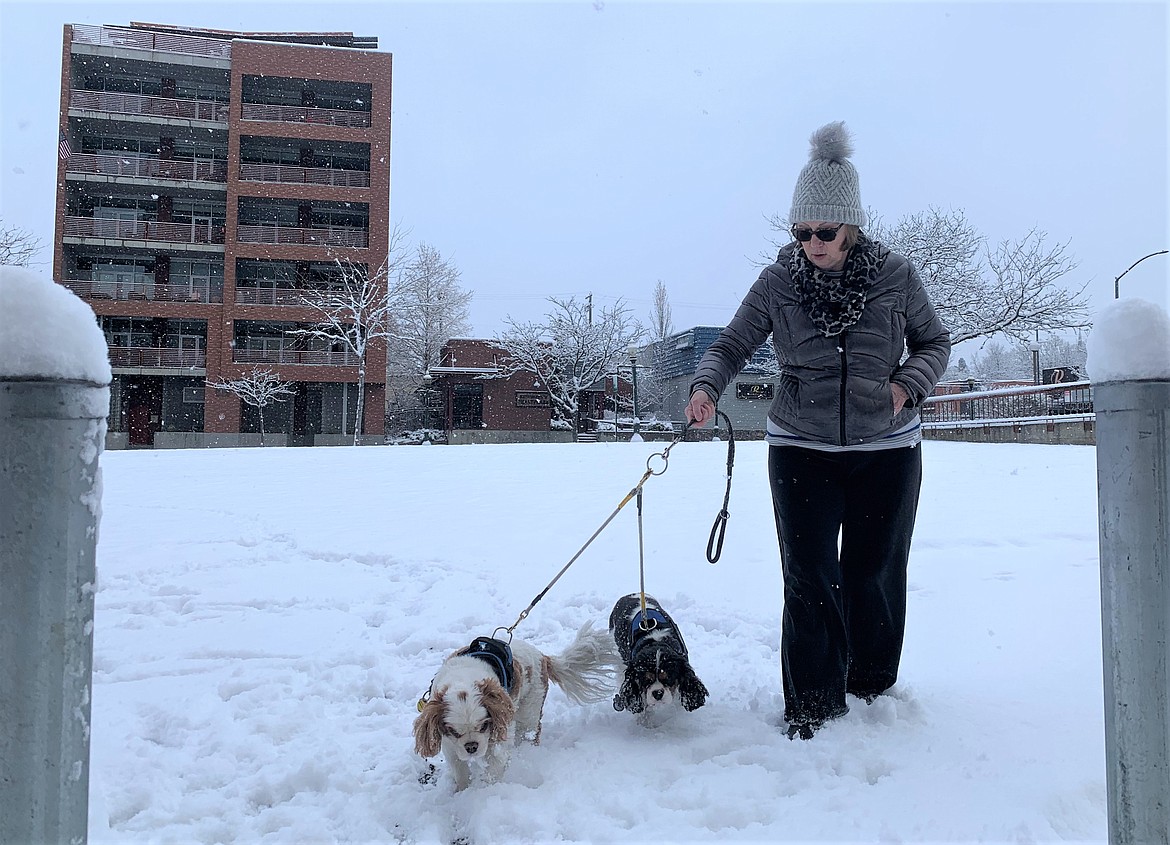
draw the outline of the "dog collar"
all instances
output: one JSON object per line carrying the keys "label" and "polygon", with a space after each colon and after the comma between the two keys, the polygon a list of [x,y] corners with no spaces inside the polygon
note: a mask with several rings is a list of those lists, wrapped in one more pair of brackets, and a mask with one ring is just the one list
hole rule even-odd
{"label": "dog collar", "polygon": [[631,644],[630,662],[632,662],[641,647],[650,641],[646,635],[660,627],[669,627],[669,623],[663,614],[656,609],[648,607],[645,611],[639,610],[631,620],[629,637]]}
{"label": "dog collar", "polygon": [[489,664],[500,683],[506,691],[511,692],[514,681],[514,667],[512,651],[509,644],[494,638],[477,638],[461,653],[470,656],[475,657]]}

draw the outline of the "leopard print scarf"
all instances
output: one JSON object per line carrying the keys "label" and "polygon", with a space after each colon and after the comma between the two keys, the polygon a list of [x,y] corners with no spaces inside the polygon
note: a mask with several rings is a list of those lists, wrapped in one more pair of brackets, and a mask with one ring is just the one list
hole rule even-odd
{"label": "leopard print scarf", "polygon": [[789,269],[796,293],[818,331],[826,337],[836,337],[859,320],[864,309],[867,292],[874,282],[889,253],[879,243],[860,233],[858,243],[850,250],[841,273],[827,273],[819,269],[808,260],[799,246],[793,250],[789,263]]}

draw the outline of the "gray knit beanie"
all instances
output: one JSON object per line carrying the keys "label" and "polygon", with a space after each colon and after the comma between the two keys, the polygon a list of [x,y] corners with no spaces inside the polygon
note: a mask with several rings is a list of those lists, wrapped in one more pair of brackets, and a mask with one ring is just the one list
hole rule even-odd
{"label": "gray knit beanie", "polygon": [[810,139],[810,160],[801,171],[794,190],[792,206],[788,218],[791,225],[811,221],[821,221],[862,226],[866,224],[867,217],[860,200],[858,172],[848,158],[854,152],[850,136],[842,120],[824,125],[814,132]]}

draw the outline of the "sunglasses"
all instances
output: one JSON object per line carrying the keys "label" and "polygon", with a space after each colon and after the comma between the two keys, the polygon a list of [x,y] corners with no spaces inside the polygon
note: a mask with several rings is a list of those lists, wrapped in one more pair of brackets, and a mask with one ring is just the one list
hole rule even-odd
{"label": "sunglasses", "polygon": [[828,243],[834,241],[839,230],[844,225],[843,223],[831,228],[827,227],[814,230],[806,228],[798,228],[794,227],[791,231],[793,236],[801,243],[806,243],[810,241],[814,235],[823,243]]}

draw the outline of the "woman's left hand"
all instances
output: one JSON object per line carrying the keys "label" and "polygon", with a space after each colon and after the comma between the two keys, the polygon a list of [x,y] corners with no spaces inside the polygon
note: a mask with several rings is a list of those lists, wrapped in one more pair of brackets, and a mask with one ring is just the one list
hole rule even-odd
{"label": "woman's left hand", "polygon": [[908,394],[905,389],[896,383],[891,382],[890,386],[892,395],[894,416],[896,416],[902,410],[909,398]]}

